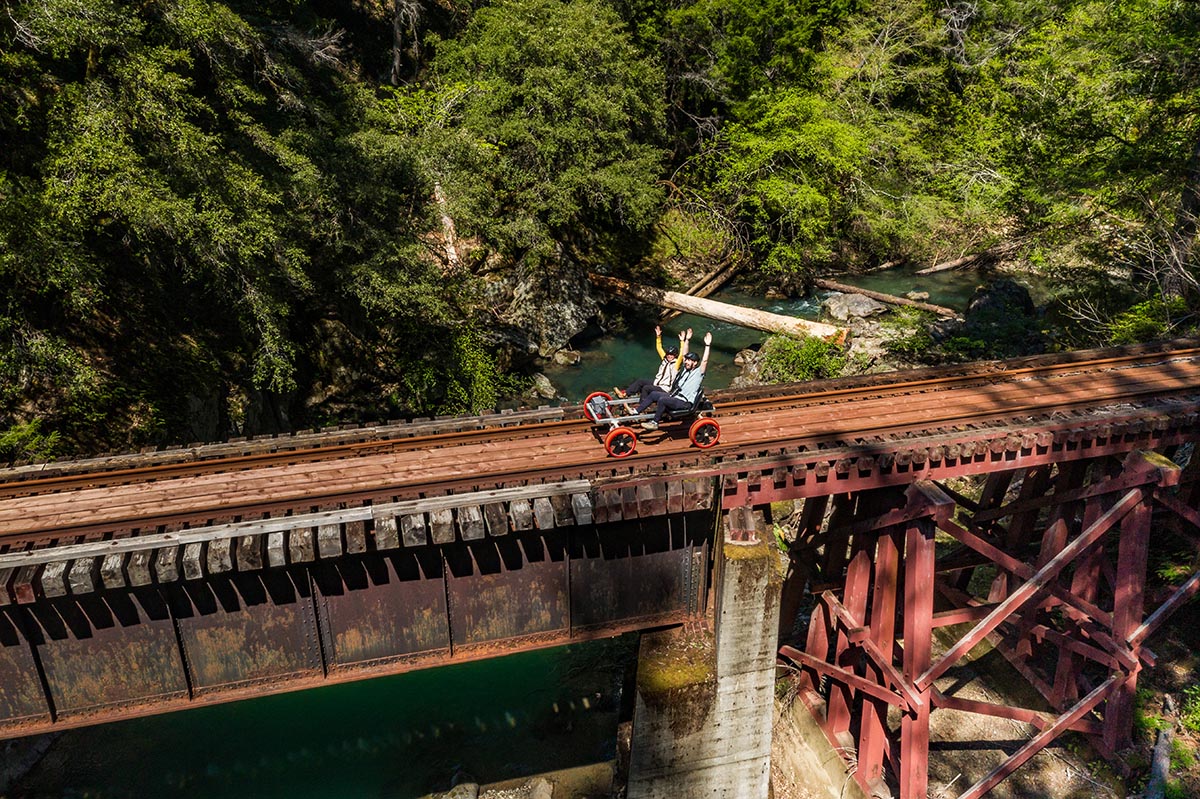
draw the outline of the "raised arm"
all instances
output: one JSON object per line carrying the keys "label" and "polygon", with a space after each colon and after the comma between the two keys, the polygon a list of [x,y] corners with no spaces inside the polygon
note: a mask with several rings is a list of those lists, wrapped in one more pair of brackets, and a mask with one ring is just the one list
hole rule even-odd
{"label": "raised arm", "polygon": [[690,340],[692,332],[689,327],[686,331],[681,330],[679,334],[679,351],[678,356],[673,365],[675,372],[678,372],[681,368],[689,348]]}
{"label": "raised arm", "polygon": [[710,347],[712,340],[712,334],[709,330],[704,337],[704,351],[698,368],[702,374],[705,372],[708,364],[710,352]]}
{"label": "raised arm", "polygon": [[655,333],[655,341],[656,349],[660,358],[660,360],[665,358],[666,354],[661,340],[662,332],[661,326],[656,325],[654,329]]}

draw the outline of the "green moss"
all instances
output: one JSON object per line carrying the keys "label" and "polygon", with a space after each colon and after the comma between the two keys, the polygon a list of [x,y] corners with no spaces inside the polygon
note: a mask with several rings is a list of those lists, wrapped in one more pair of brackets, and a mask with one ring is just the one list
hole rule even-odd
{"label": "green moss", "polygon": [[742,560],[765,559],[770,556],[771,550],[766,542],[758,540],[752,543],[735,543],[725,542],[724,547],[724,555],[727,560]]}
{"label": "green moss", "polygon": [[637,686],[645,701],[650,701],[655,697],[661,697],[695,686],[715,686],[715,652],[712,634],[707,632],[696,634],[678,629],[643,637],[638,667]]}

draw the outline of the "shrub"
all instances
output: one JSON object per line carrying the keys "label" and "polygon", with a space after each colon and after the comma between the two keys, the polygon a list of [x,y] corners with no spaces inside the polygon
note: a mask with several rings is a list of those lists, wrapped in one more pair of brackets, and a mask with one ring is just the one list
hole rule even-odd
{"label": "shrub", "polygon": [[882,321],[882,325],[890,337],[882,344],[888,352],[911,360],[926,360],[930,358],[935,346],[929,327],[933,314],[911,307],[901,307]]}
{"label": "shrub", "polygon": [[1109,342],[1114,345],[1134,343],[1164,338],[1173,333],[1176,325],[1180,318],[1186,316],[1188,310],[1186,301],[1182,296],[1169,299],[1158,297],[1137,304],[1113,318],[1108,327]]}
{"label": "shrub", "polygon": [[797,338],[783,335],[773,335],[765,342],[761,350],[762,366],[762,377],[769,382],[787,382],[815,380],[839,376],[846,365],[847,358],[841,346],[816,337]]}

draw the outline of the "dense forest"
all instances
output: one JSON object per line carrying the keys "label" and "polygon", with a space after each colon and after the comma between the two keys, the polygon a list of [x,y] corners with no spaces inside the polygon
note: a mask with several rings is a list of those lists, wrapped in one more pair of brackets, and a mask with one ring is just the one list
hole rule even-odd
{"label": "dense forest", "polygon": [[585,275],[594,269],[665,286],[669,259],[741,263],[749,275],[800,287],[811,275],[849,273],[897,261],[940,262],[971,253],[993,253],[1054,278],[1058,311],[1074,323],[1059,346],[1113,343],[1193,332],[1197,326],[1197,214],[1200,210],[1200,5],[1190,0],[497,0],[218,1],[6,0],[0,27],[0,459],[57,456],[332,423],[481,410],[513,387],[520,366],[564,346],[598,310]]}

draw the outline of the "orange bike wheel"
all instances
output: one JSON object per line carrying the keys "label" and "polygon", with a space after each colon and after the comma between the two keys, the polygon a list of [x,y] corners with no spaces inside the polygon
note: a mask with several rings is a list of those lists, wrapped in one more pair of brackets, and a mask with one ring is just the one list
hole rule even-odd
{"label": "orange bike wheel", "polygon": [[706,417],[696,420],[689,429],[689,437],[692,443],[699,448],[705,449],[713,447],[718,443],[720,436],[720,427],[718,422],[714,419]]}
{"label": "orange bike wheel", "polygon": [[607,453],[616,458],[622,458],[631,455],[637,447],[637,437],[633,430],[624,426],[614,428],[605,436],[604,443]]}

